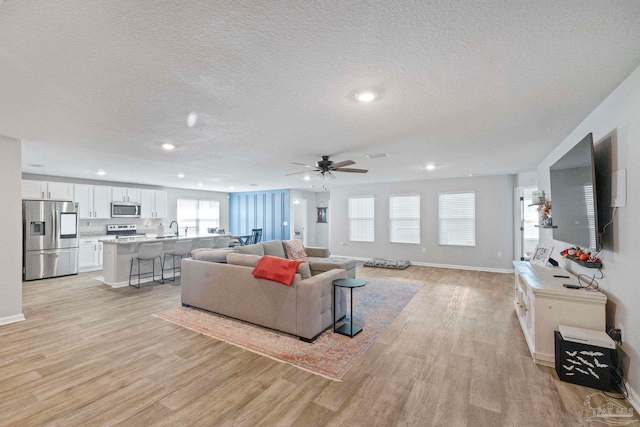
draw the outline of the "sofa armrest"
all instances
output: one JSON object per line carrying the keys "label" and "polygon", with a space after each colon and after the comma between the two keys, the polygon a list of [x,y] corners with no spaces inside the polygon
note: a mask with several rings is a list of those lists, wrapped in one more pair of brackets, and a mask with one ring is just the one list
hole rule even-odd
{"label": "sofa armrest", "polygon": [[305,247],[305,250],[307,254],[307,256],[312,257],[325,258],[329,258],[330,254],[330,252],[328,248],[316,247]]}
{"label": "sofa armrest", "polygon": [[[310,339],[328,327],[333,323],[333,281],[338,279],[347,277],[347,272],[342,269],[334,269],[300,281],[297,284],[297,335],[305,338]],[[339,294],[337,304],[339,308],[338,313],[342,316],[341,312],[343,295]]]}

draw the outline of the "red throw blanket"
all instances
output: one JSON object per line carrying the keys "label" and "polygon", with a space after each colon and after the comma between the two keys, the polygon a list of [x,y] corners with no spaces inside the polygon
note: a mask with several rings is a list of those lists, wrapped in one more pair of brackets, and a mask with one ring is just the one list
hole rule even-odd
{"label": "red throw blanket", "polygon": [[292,260],[270,256],[263,256],[254,269],[252,273],[255,278],[260,278],[278,282],[290,286],[293,282],[298,266],[305,260]]}

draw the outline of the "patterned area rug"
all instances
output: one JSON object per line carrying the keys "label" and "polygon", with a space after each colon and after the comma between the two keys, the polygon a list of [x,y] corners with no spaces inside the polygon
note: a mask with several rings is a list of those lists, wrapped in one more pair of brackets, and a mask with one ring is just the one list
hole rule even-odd
{"label": "patterned area rug", "polygon": [[331,328],[312,343],[306,343],[293,336],[193,308],[177,307],[155,314],[155,316],[186,328],[288,364],[326,378],[339,381],[350,368],[388,326],[422,286],[421,284],[387,281],[376,279],[367,279],[367,284],[362,288],[354,289],[354,324],[363,325],[363,331],[353,338],[334,333]]}

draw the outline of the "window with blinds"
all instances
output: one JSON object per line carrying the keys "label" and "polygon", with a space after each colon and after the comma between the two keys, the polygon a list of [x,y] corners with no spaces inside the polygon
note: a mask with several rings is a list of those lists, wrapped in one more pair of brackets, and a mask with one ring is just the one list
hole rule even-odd
{"label": "window with blinds", "polygon": [[374,196],[363,196],[361,197],[350,197],[348,201],[349,233],[349,241],[371,242],[375,242],[375,234]]}
{"label": "window with blinds", "polygon": [[186,226],[193,230],[194,228],[198,232],[206,232],[208,228],[216,228],[220,226],[219,201],[207,200],[183,199],[178,199],[177,204],[177,220],[182,230]]}
{"label": "window with blinds", "polygon": [[397,243],[407,243],[420,244],[420,194],[413,194],[407,195],[389,196],[389,203],[390,233],[390,242]]}
{"label": "window with blinds", "polygon": [[476,246],[475,219],[475,192],[466,192],[464,193],[439,193],[439,245],[465,246]]}

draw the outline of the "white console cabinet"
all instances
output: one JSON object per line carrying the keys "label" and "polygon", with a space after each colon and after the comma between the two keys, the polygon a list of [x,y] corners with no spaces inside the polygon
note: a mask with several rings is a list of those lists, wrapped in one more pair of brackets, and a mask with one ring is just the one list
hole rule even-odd
{"label": "white console cabinet", "polygon": [[[549,366],[554,366],[554,331],[558,330],[558,324],[601,331],[605,331],[605,308],[607,297],[599,291],[580,289],[566,289],[563,284],[578,284],[577,278],[567,271],[559,267],[544,267],[535,265],[522,261],[514,261],[515,273],[515,309],[531,354],[536,363]],[[569,278],[557,277],[553,276],[569,276]]]}

